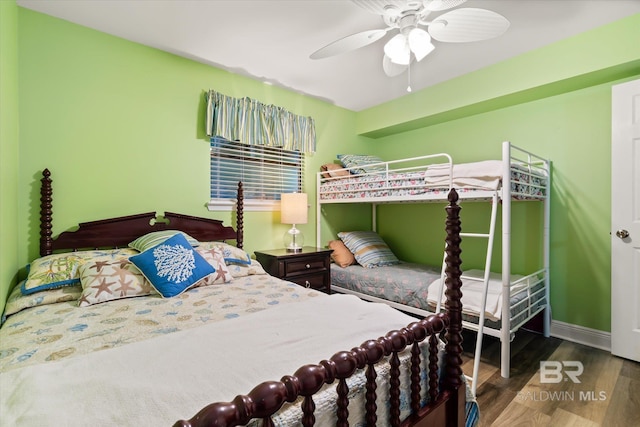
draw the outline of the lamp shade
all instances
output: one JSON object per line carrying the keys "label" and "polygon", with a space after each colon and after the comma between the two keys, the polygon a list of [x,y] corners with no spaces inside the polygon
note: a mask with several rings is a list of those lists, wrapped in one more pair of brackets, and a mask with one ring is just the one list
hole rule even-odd
{"label": "lamp shade", "polygon": [[283,193],[281,196],[281,223],[286,224],[306,224],[308,220],[307,195],[306,193]]}

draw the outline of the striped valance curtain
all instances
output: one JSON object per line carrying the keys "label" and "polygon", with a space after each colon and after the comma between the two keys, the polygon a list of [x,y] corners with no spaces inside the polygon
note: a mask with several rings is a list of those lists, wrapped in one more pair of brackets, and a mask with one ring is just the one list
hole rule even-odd
{"label": "striped valance curtain", "polygon": [[206,95],[207,104],[206,125],[207,135],[222,137],[232,141],[239,141],[245,144],[278,147],[288,150],[309,153],[315,152],[316,144],[315,124],[313,118],[296,115],[280,107],[272,105],[266,105],[256,100],[247,97],[243,98],[233,98],[210,89]]}

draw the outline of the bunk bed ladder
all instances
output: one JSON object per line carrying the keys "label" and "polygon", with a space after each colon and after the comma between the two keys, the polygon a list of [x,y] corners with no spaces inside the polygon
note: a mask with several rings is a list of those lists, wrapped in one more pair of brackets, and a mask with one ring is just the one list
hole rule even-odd
{"label": "bunk bed ladder", "polygon": [[[471,280],[483,282],[483,290],[481,302],[481,307],[485,307],[487,297],[491,263],[495,234],[497,213],[499,202],[498,191],[492,197],[491,202],[492,206],[490,224],[488,233],[469,233],[461,232],[460,235],[463,239],[467,237],[474,238],[483,238],[487,239],[486,254],[483,278],[467,276],[463,273],[461,277],[464,280]],[[481,351],[484,332],[485,310],[481,310],[479,314],[473,369],[471,389],[475,397],[477,385]],[[445,268],[446,266],[443,261],[440,292],[440,296],[437,300],[436,313],[441,311],[442,294],[444,287]]]}

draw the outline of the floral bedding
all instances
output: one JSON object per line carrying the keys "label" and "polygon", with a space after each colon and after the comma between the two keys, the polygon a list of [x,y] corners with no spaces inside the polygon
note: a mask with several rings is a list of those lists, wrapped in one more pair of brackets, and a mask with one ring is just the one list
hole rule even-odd
{"label": "floral bedding", "polygon": [[[329,178],[322,181],[319,194],[320,200],[331,200],[393,197],[429,195],[435,198],[447,196],[449,186],[442,183],[435,185],[422,170],[402,173],[375,173],[363,175],[353,175],[342,178]],[[544,176],[519,165],[513,165],[511,171],[511,189],[514,199],[526,199],[532,197],[543,197],[546,180]],[[488,190],[486,188],[477,188],[472,185],[464,186],[455,186],[459,193],[467,193],[471,195],[475,192]],[[467,177],[468,182],[478,182]]]}
{"label": "floral bedding", "polygon": [[427,297],[429,284],[441,277],[441,269],[436,267],[413,263],[404,262],[391,266],[383,266],[371,269],[357,265],[353,265],[343,268],[333,264],[331,270],[332,286],[336,286],[412,307],[421,308],[427,307],[428,301]]}
{"label": "floral bedding", "polygon": [[0,330],[0,372],[33,364],[58,360],[94,351],[120,346],[152,337],[171,333],[204,324],[242,316],[276,306],[326,295],[265,274],[259,274],[234,279],[232,283],[194,288],[174,298],[162,298],[159,294],[111,301],[86,307],[79,307],[76,300],[67,301],[27,308],[8,317]]}

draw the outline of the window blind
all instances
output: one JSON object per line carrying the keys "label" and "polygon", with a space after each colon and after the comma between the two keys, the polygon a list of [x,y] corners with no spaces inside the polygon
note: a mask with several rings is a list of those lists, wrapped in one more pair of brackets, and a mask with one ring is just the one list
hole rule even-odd
{"label": "window blind", "polygon": [[210,146],[211,160],[211,169],[210,184],[212,200],[236,199],[237,182],[242,180],[245,200],[279,201],[281,193],[302,192],[304,164],[304,154],[298,151],[285,150],[281,148],[244,144],[236,141],[232,141],[219,137],[212,137]]}

